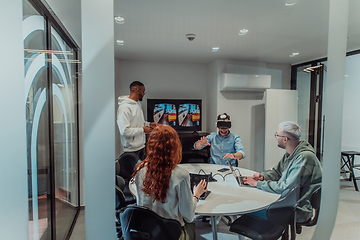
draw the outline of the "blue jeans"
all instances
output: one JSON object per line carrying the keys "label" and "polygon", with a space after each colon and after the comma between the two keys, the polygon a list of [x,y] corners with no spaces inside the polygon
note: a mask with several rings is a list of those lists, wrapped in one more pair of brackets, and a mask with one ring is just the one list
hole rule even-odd
{"label": "blue jeans", "polygon": [[267,219],[266,213],[266,209],[262,209],[264,210],[260,210],[255,212],[249,213],[249,214],[260,217],[261,218]]}

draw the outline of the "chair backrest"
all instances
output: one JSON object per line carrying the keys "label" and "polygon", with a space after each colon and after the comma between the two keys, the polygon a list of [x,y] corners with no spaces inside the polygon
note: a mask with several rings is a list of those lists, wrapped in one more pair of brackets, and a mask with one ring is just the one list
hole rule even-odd
{"label": "chair backrest", "polygon": [[300,188],[297,184],[294,188],[284,191],[280,198],[276,201],[268,206],[267,209],[266,214],[268,219],[272,222],[277,225],[281,225],[285,227],[291,224],[295,221],[295,212],[300,192]]}
{"label": "chair backrest", "polygon": [[315,212],[313,217],[310,221],[305,224],[305,226],[313,226],[317,224],[318,217],[319,215],[321,199],[321,188],[320,188],[314,192],[311,198],[311,204],[313,208],[314,210],[315,208]]}
{"label": "chair backrest", "polygon": [[119,156],[116,160],[119,164],[119,175],[127,181],[130,180],[131,177],[134,171],[134,168],[137,162],[141,160],[140,159],[136,154],[128,152],[125,152]]}
{"label": "chair backrest", "polygon": [[116,175],[115,178],[116,182],[115,187],[115,209],[118,210],[123,207],[127,205],[124,204],[126,203],[125,198],[125,196],[123,192],[124,190],[125,183],[124,179],[120,176]]}
{"label": "chair backrest", "polygon": [[120,218],[121,224],[124,240],[137,240],[141,239],[158,240],[178,240],[181,234],[182,230],[180,223],[176,220],[172,219],[167,219],[160,216],[156,213],[148,208],[134,205],[131,205],[127,207],[122,209],[120,214]]}

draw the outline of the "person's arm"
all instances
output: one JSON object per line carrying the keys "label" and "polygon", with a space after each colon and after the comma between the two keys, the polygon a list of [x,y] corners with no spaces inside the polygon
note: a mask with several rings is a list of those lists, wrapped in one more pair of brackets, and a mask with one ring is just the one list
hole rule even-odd
{"label": "person's arm", "polygon": [[210,145],[210,143],[208,141],[208,137],[204,136],[202,137],[201,138],[201,139],[195,142],[193,146],[195,149],[199,150],[205,147]]}
{"label": "person's arm", "polygon": [[235,143],[234,143],[236,154],[235,152],[234,158],[241,160],[243,158],[245,158],[245,153],[242,142],[241,138],[238,135],[235,139]]}
{"label": "person's arm", "polygon": [[144,127],[146,127],[147,126],[141,127],[131,127],[130,122],[131,115],[129,109],[125,108],[120,108],[118,109],[117,118],[117,124],[121,135],[126,137],[139,135],[144,133],[145,131]]}
{"label": "person's arm", "polygon": [[256,187],[265,191],[270,192],[278,193],[278,194],[282,193],[285,189],[294,187],[296,185],[300,184],[300,182],[303,176],[309,175],[310,174],[304,172],[308,171],[304,165],[306,161],[307,160],[297,159],[288,171],[289,171],[288,175],[286,179],[280,179],[275,181],[271,180],[266,180],[264,175],[264,180],[262,181],[258,181]]}
{"label": "person's arm", "polygon": [[181,182],[179,188],[178,196],[179,200],[179,210],[180,214],[184,219],[185,221],[189,223],[193,222],[195,214],[195,209],[198,201],[194,196],[191,191],[190,186],[190,177],[189,175],[182,181]]}
{"label": "person's arm", "polygon": [[261,176],[262,174],[264,180],[269,180],[276,181],[280,179],[282,175],[282,170],[283,172],[284,168],[285,154],[282,159],[278,162],[278,164],[271,169],[261,173]]}

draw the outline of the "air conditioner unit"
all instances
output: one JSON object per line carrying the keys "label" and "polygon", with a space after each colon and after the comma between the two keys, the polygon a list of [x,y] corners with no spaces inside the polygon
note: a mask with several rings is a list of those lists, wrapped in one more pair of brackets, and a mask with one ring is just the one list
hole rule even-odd
{"label": "air conditioner unit", "polygon": [[271,85],[271,75],[249,75],[239,74],[224,73],[220,74],[220,91],[265,91],[265,89],[269,89]]}

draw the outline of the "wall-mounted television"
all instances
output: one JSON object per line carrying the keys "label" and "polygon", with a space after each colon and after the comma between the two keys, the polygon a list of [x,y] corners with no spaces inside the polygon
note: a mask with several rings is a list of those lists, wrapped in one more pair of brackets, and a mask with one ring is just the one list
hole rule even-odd
{"label": "wall-mounted television", "polygon": [[178,131],[201,131],[202,129],[201,117],[202,101],[201,99],[147,99],[147,120],[150,122],[154,122],[165,125],[169,125]]}

